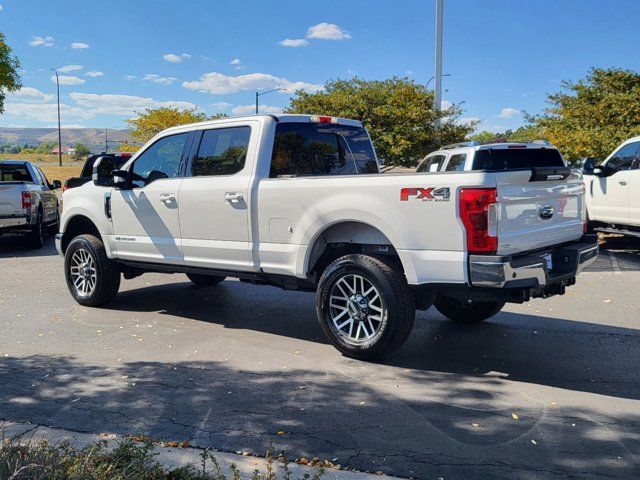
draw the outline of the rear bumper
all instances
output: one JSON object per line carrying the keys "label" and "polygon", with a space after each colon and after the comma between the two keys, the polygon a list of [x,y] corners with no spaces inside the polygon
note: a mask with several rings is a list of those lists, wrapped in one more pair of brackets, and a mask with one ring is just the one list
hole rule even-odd
{"label": "rear bumper", "polygon": [[29,219],[26,215],[21,217],[0,217],[0,229],[20,227],[27,226],[29,225]]}
{"label": "rear bumper", "polygon": [[[598,254],[597,235],[584,235],[579,241],[530,254],[511,256],[491,256],[469,255],[469,276],[471,285],[477,287],[546,289],[551,286],[563,286],[572,284],[575,280],[575,276],[581,272],[585,267],[594,262]],[[548,270],[544,255],[551,255],[553,265],[552,270]]]}

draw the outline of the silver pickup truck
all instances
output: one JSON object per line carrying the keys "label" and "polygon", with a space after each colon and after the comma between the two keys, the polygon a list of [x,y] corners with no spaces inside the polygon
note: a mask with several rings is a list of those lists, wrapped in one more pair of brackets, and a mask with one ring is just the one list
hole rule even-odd
{"label": "silver pickup truck", "polygon": [[57,230],[59,222],[59,204],[57,196],[54,190],[60,188],[62,182],[55,180],[50,184],[40,168],[28,161],[16,160],[0,160],[0,235],[10,232],[28,234],[30,247],[41,248],[44,242],[46,229]]}

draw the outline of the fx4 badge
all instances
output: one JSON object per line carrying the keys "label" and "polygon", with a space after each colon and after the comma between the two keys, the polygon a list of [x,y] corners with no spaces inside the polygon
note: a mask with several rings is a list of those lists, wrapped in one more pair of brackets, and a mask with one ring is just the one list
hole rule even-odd
{"label": "fx4 badge", "polygon": [[412,187],[410,188],[402,188],[400,198],[401,201],[409,201],[409,199],[414,197],[419,200],[424,201],[450,201],[450,191],[449,187],[434,188],[432,187],[423,188],[419,187]]}

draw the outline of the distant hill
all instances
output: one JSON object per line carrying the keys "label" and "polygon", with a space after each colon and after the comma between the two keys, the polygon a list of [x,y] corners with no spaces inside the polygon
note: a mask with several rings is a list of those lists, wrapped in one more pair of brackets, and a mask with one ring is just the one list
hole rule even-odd
{"label": "distant hill", "polygon": [[[58,133],[56,128],[10,128],[0,127],[0,144],[13,144],[35,146],[45,142],[58,142]],[[104,149],[105,141],[105,129],[95,128],[72,128],[68,129],[62,128],[62,145],[72,145],[79,143],[87,145],[92,150],[98,151]],[[130,135],[131,131],[127,129],[108,129],[106,132],[106,138],[109,144],[110,149],[117,147],[117,144],[130,140]]]}

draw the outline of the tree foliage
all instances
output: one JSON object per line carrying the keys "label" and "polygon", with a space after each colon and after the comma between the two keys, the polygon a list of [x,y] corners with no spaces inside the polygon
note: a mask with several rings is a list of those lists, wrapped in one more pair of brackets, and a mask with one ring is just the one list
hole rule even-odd
{"label": "tree foliage", "polygon": [[[462,112],[461,104],[453,105],[439,112],[433,109],[433,92],[409,79],[396,77],[380,81],[368,81],[356,77],[349,80],[331,80],[326,83],[323,91],[312,93],[297,91],[285,112],[335,116],[361,120],[370,133],[379,157],[387,164],[412,166],[429,153],[444,144],[462,141],[474,128],[474,123],[460,124],[456,123]],[[434,126],[435,120],[441,118],[441,128],[437,132]]]}
{"label": "tree foliage", "polygon": [[4,34],[0,33],[0,113],[4,113],[4,101],[7,93],[15,91],[21,88],[21,84],[18,72],[20,67],[20,63],[16,56],[12,56],[12,48],[6,43]]}
{"label": "tree foliage", "polygon": [[509,129],[503,132],[498,132],[482,131],[474,134],[468,137],[469,140],[485,143],[494,142],[523,142],[544,139],[539,129],[531,124],[526,126],[521,126],[514,131]]}
{"label": "tree foliage", "polygon": [[[134,142],[140,144],[144,144],[158,133],[167,128],[180,125],[199,122],[209,119],[220,118],[221,114],[210,118],[204,113],[198,112],[194,109],[182,109],[167,107],[161,107],[153,109],[147,109],[142,113],[138,113],[137,117],[126,121],[132,129],[131,137]],[[125,144],[119,149],[125,151],[131,151],[136,149],[134,145]]]}
{"label": "tree foliage", "polygon": [[73,155],[76,160],[82,160],[87,158],[91,153],[90,149],[84,144],[80,143],[74,145],[75,150]]}
{"label": "tree foliage", "polygon": [[558,147],[566,157],[574,159],[590,156],[604,158],[620,143],[631,136],[640,135],[640,74],[629,70],[593,68],[585,78],[576,82],[566,81],[562,82],[563,91],[548,96],[549,107],[540,115],[527,117],[534,128],[538,129],[542,136]]}

